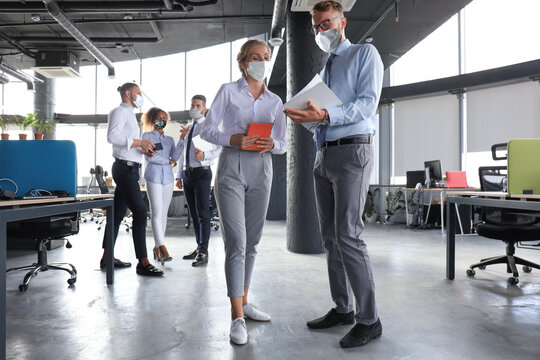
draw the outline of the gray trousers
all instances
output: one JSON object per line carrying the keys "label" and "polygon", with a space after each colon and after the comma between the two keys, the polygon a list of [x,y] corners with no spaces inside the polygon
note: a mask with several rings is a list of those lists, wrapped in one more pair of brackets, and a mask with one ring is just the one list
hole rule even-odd
{"label": "gray trousers", "polygon": [[356,299],[356,322],[364,324],[373,324],[378,317],[376,308],[372,267],[365,243],[360,237],[364,229],[362,215],[369,186],[370,177],[374,164],[373,146],[369,144],[350,144],[352,145],[333,146],[317,151],[314,168],[314,179],[316,199],[321,232],[326,253],[331,295],[338,313],[345,313],[353,311],[354,299]]}
{"label": "gray trousers", "polygon": [[215,185],[215,195],[218,208],[225,250],[225,271],[228,293],[229,297],[244,297],[244,286],[250,285],[256,254],[256,247],[260,240],[269,202],[273,171],[271,153],[260,154],[254,151],[245,151],[234,148],[224,147],[220,155]]}

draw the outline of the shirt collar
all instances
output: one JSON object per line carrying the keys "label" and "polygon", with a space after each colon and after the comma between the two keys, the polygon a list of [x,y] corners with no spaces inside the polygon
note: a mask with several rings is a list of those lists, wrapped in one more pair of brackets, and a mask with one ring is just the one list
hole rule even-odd
{"label": "shirt collar", "polygon": [[158,137],[161,137],[163,135],[163,136],[165,135],[164,131],[163,134],[160,134],[155,128],[152,132],[152,133]]}
{"label": "shirt collar", "polygon": [[128,108],[132,110],[133,110],[133,107],[130,105],[124,102],[123,101],[120,105],[120,106]]}
{"label": "shirt collar", "polygon": [[[238,80],[238,86],[240,90],[244,90],[246,87],[248,92],[249,92],[249,85],[247,82],[246,77],[245,79],[242,75],[242,78]],[[268,90],[265,84],[263,82],[264,90],[264,91],[262,95],[260,96],[267,95],[268,95]]]}
{"label": "shirt collar", "polygon": [[348,49],[351,45],[350,41],[347,38],[345,41],[340,44],[334,53],[334,54],[338,56],[342,55],[342,53]]}

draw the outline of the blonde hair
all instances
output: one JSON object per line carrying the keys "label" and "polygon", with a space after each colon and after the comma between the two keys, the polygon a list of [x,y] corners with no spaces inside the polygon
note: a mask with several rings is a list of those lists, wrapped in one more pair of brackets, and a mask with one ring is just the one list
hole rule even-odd
{"label": "blonde hair", "polygon": [[150,132],[154,130],[154,122],[161,113],[164,113],[166,116],[166,120],[167,124],[169,123],[170,119],[170,114],[165,111],[161,109],[156,107],[151,107],[147,112],[142,115],[141,120],[142,125],[143,123],[143,128],[145,132]]}
{"label": "blonde hair", "polygon": [[340,2],[329,0],[327,1],[321,1],[315,4],[311,10],[310,12],[312,16],[313,15],[319,12],[323,12],[327,11],[331,9],[337,12],[342,16],[343,16],[343,7]]}
{"label": "blonde hair", "polygon": [[237,56],[237,58],[238,66],[243,77],[247,77],[246,76],[244,69],[240,66],[241,64],[246,62],[248,55],[248,54],[252,47],[257,46],[264,46],[269,50],[267,51],[271,52],[270,48],[267,43],[261,40],[255,39],[250,39],[243,44]]}

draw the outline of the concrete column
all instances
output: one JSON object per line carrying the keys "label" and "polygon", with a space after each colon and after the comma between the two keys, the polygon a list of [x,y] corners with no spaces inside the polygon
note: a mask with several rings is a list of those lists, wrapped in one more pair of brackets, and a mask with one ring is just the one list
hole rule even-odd
{"label": "concrete column", "polygon": [[[288,120],[288,140],[289,144],[287,155],[287,248],[291,251],[297,253],[307,253],[311,254],[324,252],[320,233],[315,201],[313,177],[313,167],[316,151],[312,133],[301,126],[295,124]],[[328,55],[319,50],[309,29],[311,25],[311,18],[308,12],[290,12],[290,1],[287,10],[286,28],[287,56],[287,97],[290,98],[300,90],[323,68]]]}
{"label": "concrete column", "polygon": [[[44,81],[43,83],[35,83],[34,106],[34,111],[37,115],[38,118],[44,118],[53,119],[55,111],[55,79],[46,78],[36,72],[35,75],[36,77]],[[44,139],[56,139],[55,128],[48,134],[44,134]]]}

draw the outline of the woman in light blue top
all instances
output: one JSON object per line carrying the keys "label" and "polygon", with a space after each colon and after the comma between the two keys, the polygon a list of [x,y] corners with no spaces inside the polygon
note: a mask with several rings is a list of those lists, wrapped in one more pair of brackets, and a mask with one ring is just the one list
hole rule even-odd
{"label": "woman in light blue top", "polygon": [[154,107],[142,116],[142,121],[147,132],[142,134],[142,139],[147,139],[152,141],[155,146],[155,154],[152,156],[145,156],[146,160],[146,169],[144,175],[146,182],[147,193],[150,203],[152,218],[152,230],[154,235],[155,245],[153,251],[155,259],[163,263],[172,260],[164,243],[164,238],[167,222],[167,215],[173,192],[174,180],[172,168],[182,153],[184,142],[180,140],[177,147],[173,138],[164,134],[164,129],[170,119],[168,113],[158,108]]}

